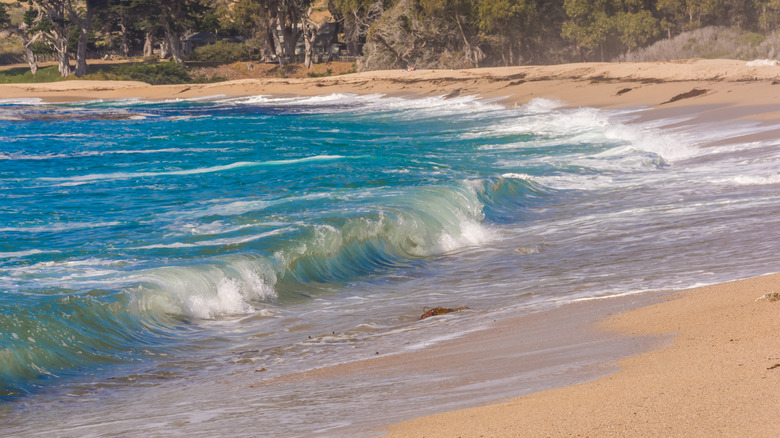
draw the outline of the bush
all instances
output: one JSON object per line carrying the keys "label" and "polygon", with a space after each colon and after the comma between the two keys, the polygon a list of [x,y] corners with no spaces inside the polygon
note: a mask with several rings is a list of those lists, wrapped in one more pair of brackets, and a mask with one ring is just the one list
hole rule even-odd
{"label": "bush", "polygon": [[236,43],[224,41],[219,41],[213,44],[200,47],[194,50],[193,59],[199,61],[204,61],[222,63],[231,63],[249,59],[249,51],[245,44],[241,43]]}
{"label": "bush", "polygon": [[65,80],[65,78],[62,78],[58,70],[58,66],[57,65],[39,68],[36,74],[32,75],[30,69],[26,67],[15,68],[0,70],[0,83],[36,83],[55,82]]}
{"label": "bush", "polygon": [[615,60],[622,61],[661,61],[677,59],[704,58],[710,59],[721,58],[748,60],[759,58],[775,58],[778,54],[776,48],[780,47],[780,36],[777,32],[769,35],[763,35],[734,28],[710,26],[697,29],[680,34],[673,38],[659,41],[648,47],[620,56]]}
{"label": "bush", "polygon": [[154,64],[126,64],[117,66],[113,73],[117,77],[108,79],[131,80],[142,81],[153,85],[190,83],[192,80],[185,68],[177,63],[171,61]]}

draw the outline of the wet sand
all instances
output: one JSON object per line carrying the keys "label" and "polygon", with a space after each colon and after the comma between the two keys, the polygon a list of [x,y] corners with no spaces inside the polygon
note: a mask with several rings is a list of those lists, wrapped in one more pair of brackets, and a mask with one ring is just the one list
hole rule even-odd
{"label": "wet sand", "polygon": [[684,291],[664,302],[613,315],[597,325],[602,331],[630,336],[670,336],[669,346],[618,361],[620,371],[589,382],[536,393],[500,404],[445,413],[421,418],[387,428],[389,437],[425,437],[614,436],[731,436],[780,437],[780,313],[780,301],[759,298],[780,290],[780,275],[776,274]]}

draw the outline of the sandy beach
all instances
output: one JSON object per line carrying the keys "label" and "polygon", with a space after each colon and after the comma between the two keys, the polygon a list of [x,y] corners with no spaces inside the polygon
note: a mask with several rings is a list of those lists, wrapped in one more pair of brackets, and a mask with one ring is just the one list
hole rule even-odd
{"label": "sandy beach", "polygon": [[[416,352],[322,369],[261,384],[277,384],[292,381],[331,379],[348,382],[351,374],[398,377],[415,369],[420,373],[442,373],[466,380],[473,374],[488,379],[493,368],[500,377],[523,356],[525,363],[512,371],[530,379],[539,378],[536,392],[495,405],[496,400],[472,399],[472,408],[420,418],[400,424],[377,427],[371,436],[418,437],[615,436],[741,436],[772,437],[780,435],[780,339],[780,301],[766,295],[780,291],[780,275],[765,276],[672,293],[666,292],[570,304],[547,313],[499,321],[495,327]],[[68,81],[50,84],[0,85],[0,99],[39,98],[47,102],[67,102],[98,99],[170,99],[214,96],[281,95],[321,95],[335,93],[378,94],[396,96],[478,96],[510,106],[524,104],[535,98],[555,99],[563,106],[604,108],[647,107],[643,120],[695,113],[698,120],[723,121],[751,118],[765,124],[780,121],[780,66],[753,67],[740,60],[693,60],[675,62],[623,64],[592,63],[551,66],[494,68],[453,71],[380,71],[323,78],[248,80],[211,84],[155,86],[137,82]],[[598,364],[587,363],[567,377],[536,376],[533,371],[559,361],[576,361],[582,355],[601,358]],[[778,130],[764,130],[760,137],[776,136]],[[561,329],[558,338],[549,334],[550,327]],[[737,140],[748,141],[754,134],[746,133]]]}
{"label": "sandy beach", "polygon": [[759,298],[780,289],[780,275],[772,275],[684,291],[671,297],[667,301],[614,315],[599,323],[600,329],[630,335],[672,335],[669,346],[619,361],[620,371],[587,383],[536,393],[501,404],[425,417],[389,428],[391,437],[414,437],[621,436],[737,436],[772,437],[780,434],[780,419],[776,416],[780,403],[780,342],[777,335],[780,328],[780,301]]}
{"label": "sandy beach", "polygon": [[[642,63],[589,63],[543,66],[490,68],[467,70],[372,71],[339,76],[299,79],[249,79],[209,84],[151,86],[142,82],[72,81],[38,84],[0,84],[0,97],[7,98],[37,97],[50,102],[64,102],[91,99],[111,99],[132,98],[155,99],[190,98],[222,95],[231,96],[260,95],[318,95],[334,93],[401,95],[440,95],[451,96],[476,95],[501,101],[507,104],[523,104],[535,98],[557,99],[569,106],[611,107],[644,106],[671,108],[693,105],[720,105],[738,107],[775,105],[780,97],[780,66],[748,66],[745,61],[723,60],[691,60],[689,61]],[[762,107],[744,115],[760,115],[765,118],[776,117],[776,109]]]}

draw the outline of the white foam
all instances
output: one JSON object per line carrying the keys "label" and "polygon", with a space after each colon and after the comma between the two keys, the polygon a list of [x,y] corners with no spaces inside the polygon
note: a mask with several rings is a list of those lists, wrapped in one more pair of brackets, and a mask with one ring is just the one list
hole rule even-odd
{"label": "white foam", "polygon": [[313,161],[330,161],[346,157],[334,155],[321,155],[317,156],[307,157],[297,159],[281,160],[273,160],[261,162],[238,162],[225,165],[202,168],[162,172],[119,172],[103,174],[93,174],[68,177],[42,177],[37,179],[43,181],[61,182],[64,186],[69,183],[80,184],[97,181],[110,180],[119,180],[137,178],[143,178],[165,176],[183,176],[213,173],[240,168],[244,168],[264,166],[284,165],[308,162]]}
{"label": "white foam", "polygon": [[514,179],[524,180],[529,181],[533,180],[533,177],[527,174],[517,173],[505,173],[501,175],[503,178]]}
{"label": "white foam", "polygon": [[[187,267],[163,268],[135,276],[135,280],[157,284],[156,288],[142,290],[139,298],[141,307],[161,310],[166,313],[183,315],[199,319],[211,319],[228,316],[238,316],[252,313],[257,310],[251,303],[255,301],[264,301],[275,298],[276,294],[272,285],[276,281],[273,272],[264,267],[261,260],[239,257],[220,260],[224,264]],[[257,273],[261,269],[265,275],[270,275],[270,284]]]}
{"label": "white foam", "polygon": [[292,229],[288,227],[263,233],[253,234],[229,238],[215,239],[203,241],[195,243],[185,243],[177,242],[169,244],[156,244],[139,247],[136,249],[160,249],[181,248],[202,247],[217,246],[236,245],[250,242],[274,235],[278,235],[290,230]]}
{"label": "white foam", "polygon": [[359,109],[360,112],[379,113],[390,111],[397,112],[407,112],[418,116],[422,113],[432,116],[448,114],[494,111],[504,110],[504,106],[494,103],[495,99],[481,99],[475,96],[461,96],[454,98],[447,98],[443,96],[438,96],[418,98],[398,97],[391,97],[380,94],[359,95],[348,93],[335,93],[328,95],[293,97],[279,97],[266,95],[226,99],[219,102],[240,105],[258,105],[278,107],[298,107],[299,111],[319,113],[353,112]]}
{"label": "white foam", "polygon": [[565,103],[559,100],[555,99],[538,98],[534,98],[529,102],[521,107],[526,113],[531,114],[545,113],[550,112],[565,106]]}
{"label": "white foam", "polygon": [[111,227],[122,223],[118,221],[113,221],[109,222],[83,222],[61,223],[53,223],[37,226],[27,226],[5,227],[0,228],[0,232],[14,232],[33,233],[69,231],[81,229]]}
{"label": "white foam", "polygon": [[722,179],[716,181],[718,182],[727,184],[731,183],[742,186],[749,185],[767,185],[780,184],[780,172],[770,175],[763,176],[759,175],[740,175],[727,179]]}
{"label": "white foam", "polygon": [[0,99],[0,105],[41,105],[45,103],[39,98],[6,98],[4,99]]}
{"label": "white foam", "polygon": [[[97,156],[116,155],[127,155],[148,154],[188,152],[192,153],[215,152],[223,152],[229,150],[226,148],[164,148],[162,149],[136,150],[105,150],[83,151],[68,153],[55,153],[35,154],[13,153],[4,153],[0,152],[0,159],[9,160],[44,160],[60,158],[71,158]],[[50,135],[59,137],[68,136],[73,137],[82,135]]]}
{"label": "white foam", "polygon": [[771,67],[780,65],[780,63],[778,60],[762,59],[757,59],[750,61],[746,62],[746,66],[753,67]]}
{"label": "white foam", "polygon": [[439,235],[437,252],[447,253],[469,247],[481,245],[493,240],[496,238],[496,234],[487,227],[479,222],[468,220],[463,220],[460,224],[458,235],[453,235],[445,232]]}
{"label": "white foam", "polygon": [[0,252],[0,258],[19,258],[44,253],[57,253],[60,251],[43,251],[35,249],[31,250],[20,251],[10,252]]}

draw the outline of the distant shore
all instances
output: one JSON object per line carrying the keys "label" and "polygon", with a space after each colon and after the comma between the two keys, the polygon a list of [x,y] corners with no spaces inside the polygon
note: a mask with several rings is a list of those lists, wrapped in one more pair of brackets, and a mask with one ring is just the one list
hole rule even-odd
{"label": "distant shore", "polygon": [[[780,301],[755,300],[771,292],[780,292],[780,274],[683,291],[658,303],[610,316],[597,327],[615,336],[659,336],[664,347],[619,361],[620,371],[589,382],[531,394],[503,404],[444,413],[376,430],[377,436],[389,429],[391,437],[642,436],[743,436],[772,437],[780,435],[780,336]],[[47,103],[134,98],[156,100],[199,98],[213,96],[371,94],[398,96],[471,96],[498,101],[507,106],[526,104],[536,98],[555,99],[563,106],[608,108],[645,107],[650,109],[639,117],[668,119],[675,115],[714,122],[751,118],[762,124],[780,122],[780,66],[751,66],[740,60],[688,60],[675,62],[635,63],[596,63],[442,71],[377,71],[319,78],[242,80],[221,83],[153,86],[138,82],[67,81],[54,83],[0,85],[0,99],[39,98]],[[484,342],[487,337],[498,343],[497,331],[472,338],[474,345],[457,345],[455,353],[495,345],[497,356],[503,346]],[[385,373],[385,361],[373,365],[360,363],[319,371],[316,376],[374,367],[378,373]],[[780,130],[769,129],[759,135],[780,137]],[[527,328],[502,326],[506,333]],[[436,366],[435,361],[412,363],[421,366]],[[753,134],[744,132],[742,141],[750,140]],[[403,356],[393,357],[408,366]]]}
{"label": "distant shore", "polygon": [[[152,86],[141,82],[107,81],[70,81],[35,84],[1,84],[0,91],[1,98],[39,98],[47,102],[67,102],[97,99],[122,99],[126,98],[157,99],[194,98],[213,96],[284,95],[319,95],[335,93],[459,96],[471,95],[497,99],[507,104],[524,104],[535,98],[556,99],[569,106],[615,107],[644,106],[671,108],[689,105],[708,105],[712,104],[738,106],[773,105],[780,101],[780,66],[749,66],[745,61],[725,60],[687,60],[685,61],[641,63],[587,63],[544,66],[504,67],[463,70],[373,71],[317,78],[295,79],[249,79],[207,84],[167,85]],[[763,116],[776,117],[777,113]]]}

